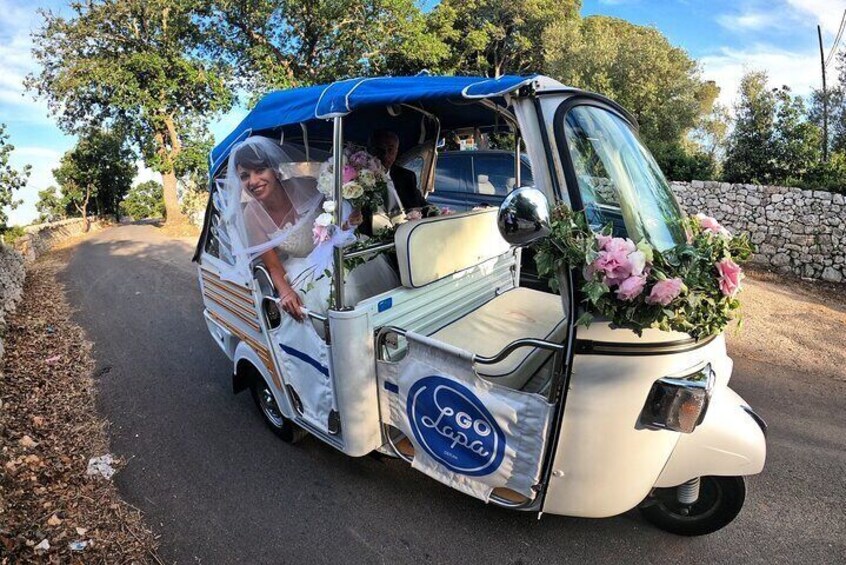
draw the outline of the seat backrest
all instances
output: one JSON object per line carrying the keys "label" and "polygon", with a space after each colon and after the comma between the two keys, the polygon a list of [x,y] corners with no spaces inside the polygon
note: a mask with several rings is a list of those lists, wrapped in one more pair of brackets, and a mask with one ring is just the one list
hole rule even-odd
{"label": "seat backrest", "polygon": [[398,228],[395,239],[400,277],[403,287],[418,288],[474,266],[507,252],[511,248],[500,234],[496,223],[498,209],[492,208],[465,214],[443,216],[405,223]]}
{"label": "seat backrest", "polygon": [[496,195],[496,190],[494,186],[490,181],[488,175],[483,174],[479,174],[477,177],[477,184],[478,188],[477,191],[479,194],[490,195]]}

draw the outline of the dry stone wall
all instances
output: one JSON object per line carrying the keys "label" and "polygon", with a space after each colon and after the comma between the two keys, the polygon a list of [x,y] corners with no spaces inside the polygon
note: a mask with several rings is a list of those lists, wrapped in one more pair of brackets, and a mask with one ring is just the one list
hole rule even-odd
{"label": "dry stone wall", "polygon": [[[14,246],[24,257],[26,261],[32,261],[62,241],[84,233],[84,223],[81,217],[57,222],[34,225],[24,228],[26,234],[16,240]],[[96,231],[102,228],[103,224],[95,218],[90,218],[90,231]]]}
{"label": "dry stone wall", "polygon": [[792,273],[802,277],[837,282],[846,282],[846,199],[842,194],[785,187],[722,183],[713,181],[693,181],[689,183],[673,182],[672,188],[683,208],[690,214],[701,212],[715,218],[732,232],[747,231],[759,250],[752,261],[784,273]]}
{"label": "dry stone wall", "polygon": [[0,243],[0,370],[2,370],[4,350],[4,341],[7,327],[6,322],[8,315],[12,313],[21,297],[25,274],[24,261],[22,255],[13,249]]}

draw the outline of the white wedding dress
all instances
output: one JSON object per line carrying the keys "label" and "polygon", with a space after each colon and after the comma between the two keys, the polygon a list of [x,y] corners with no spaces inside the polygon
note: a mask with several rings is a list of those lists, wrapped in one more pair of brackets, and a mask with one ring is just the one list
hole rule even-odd
{"label": "white wedding dress", "polygon": [[[309,257],[315,247],[313,240],[312,229],[316,217],[323,211],[318,207],[310,213],[303,215],[296,223],[286,226],[273,235],[272,239],[282,238],[280,244],[274,248],[285,270],[293,289],[299,293],[306,308],[313,312],[325,315],[329,308],[332,279],[331,275],[324,272],[317,272]],[[380,255],[354,269],[345,277],[345,302],[347,306],[354,306],[362,300],[380,294],[398,286],[400,282],[398,276],[383,256]],[[243,213],[248,226],[250,219],[249,204]]]}

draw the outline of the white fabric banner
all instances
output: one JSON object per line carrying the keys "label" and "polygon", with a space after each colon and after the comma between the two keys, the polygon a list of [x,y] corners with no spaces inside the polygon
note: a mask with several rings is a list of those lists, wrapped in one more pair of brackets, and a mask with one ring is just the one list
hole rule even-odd
{"label": "white fabric banner", "polygon": [[543,396],[523,392],[494,384],[479,377],[473,369],[472,354],[449,346],[415,334],[408,333],[408,354],[399,364],[379,363],[380,393],[383,418],[406,435],[415,448],[413,467],[447,485],[487,502],[494,488],[505,487],[531,499],[536,495],[532,488],[539,483],[544,446],[547,436],[552,407]]}
{"label": "white fabric banner", "polygon": [[288,315],[283,314],[281,324],[273,333],[273,345],[282,364],[282,375],[284,382],[295,390],[302,404],[303,417],[318,429],[326,431],[328,427],[328,416],[334,405],[332,392],[329,353],[327,345],[319,336],[310,321],[304,323],[298,322]]}

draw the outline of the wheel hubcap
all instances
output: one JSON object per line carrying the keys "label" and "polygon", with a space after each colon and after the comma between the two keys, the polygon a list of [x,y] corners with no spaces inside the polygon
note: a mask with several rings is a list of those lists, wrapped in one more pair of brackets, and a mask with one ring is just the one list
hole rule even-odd
{"label": "wheel hubcap", "polygon": [[280,411],[271,391],[267,386],[263,386],[259,393],[259,401],[262,411],[266,417],[275,427],[280,428],[284,425],[284,418]]}

